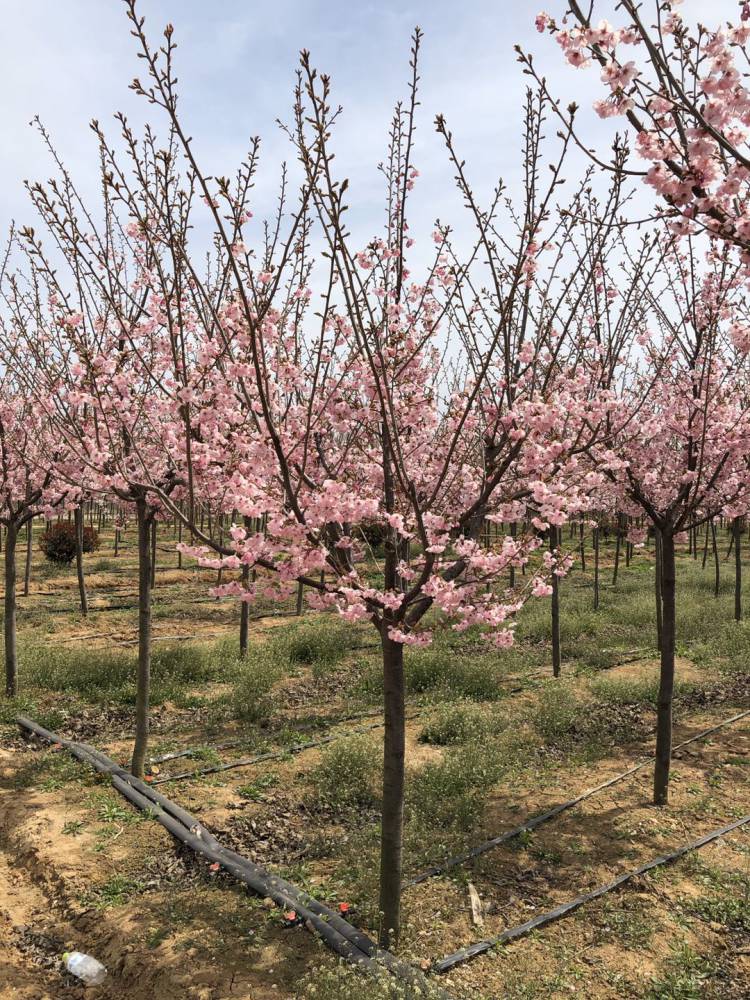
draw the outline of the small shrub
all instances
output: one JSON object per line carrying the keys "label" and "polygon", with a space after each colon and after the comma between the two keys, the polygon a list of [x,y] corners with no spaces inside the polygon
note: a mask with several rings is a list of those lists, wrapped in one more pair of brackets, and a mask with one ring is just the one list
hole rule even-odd
{"label": "small shrub", "polygon": [[564,741],[574,733],[583,730],[585,706],[572,690],[559,680],[553,680],[543,685],[540,692],[539,700],[532,714],[532,721],[539,735],[548,743],[556,743]]}
{"label": "small shrub", "polygon": [[421,650],[410,650],[405,657],[405,678],[407,690],[413,694],[435,691],[479,701],[494,700],[503,696],[500,672],[492,658],[485,657],[471,657],[451,649],[434,646]]}
{"label": "small shrub", "polygon": [[429,763],[409,775],[406,797],[410,816],[420,826],[428,828],[437,826],[469,829],[476,825],[483,815],[487,791],[498,781],[503,769],[503,764],[493,752],[493,748],[473,746],[449,754],[442,761]]}
{"label": "small shrub", "polygon": [[220,678],[226,673],[226,660],[208,645],[187,643],[177,643],[173,645],[159,645],[152,652],[152,672],[154,682],[162,685],[189,684]]}
{"label": "small shrub", "polygon": [[314,676],[323,672],[340,661],[351,646],[352,632],[351,627],[327,618],[320,622],[306,624],[284,633],[275,635],[272,640],[271,647],[275,655],[285,659],[291,664],[303,664],[312,666]]}
{"label": "small shrub", "polygon": [[366,807],[374,805],[377,800],[376,781],[380,773],[382,751],[379,745],[372,737],[358,735],[349,739],[343,738],[325,749],[317,766],[313,769],[311,776],[316,798],[326,805],[338,809],[361,806]]}
{"label": "small shrub", "polygon": [[439,705],[430,721],[423,728],[419,737],[420,742],[444,746],[465,743],[473,739],[480,739],[488,729],[487,715],[476,704],[458,702]]}
{"label": "small shrub", "polygon": [[232,708],[237,718],[247,722],[256,723],[268,718],[273,711],[274,703],[272,689],[281,674],[281,669],[277,659],[271,656],[260,656],[246,666],[235,683],[231,697]]}
{"label": "small shrub", "polygon": [[[73,522],[60,521],[49,526],[40,538],[40,548],[49,562],[60,564],[70,564],[76,556],[76,528]],[[84,526],[82,536],[82,552],[87,553],[96,551],[100,544],[98,533],[91,526]]]}

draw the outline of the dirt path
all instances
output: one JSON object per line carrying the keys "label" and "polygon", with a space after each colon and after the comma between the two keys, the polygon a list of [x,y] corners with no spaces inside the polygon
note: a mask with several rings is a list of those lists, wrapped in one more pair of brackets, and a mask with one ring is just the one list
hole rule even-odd
{"label": "dirt path", "polygon": [[[70,986],[60,974],[58,958],[65,946],[71,927],[58,902],[44,884],[44,879],[34,878],[28,852],[20,851],[13,832],[18,810],[12,801],[12,790],[4,789],[0,793],[0,940],[2,944],[2,959],[0,963],[0,997],[20,1000],[59,1000],[81,996],[81,990]],[[1,753],[0,764],[5,765],[9,754]]]}

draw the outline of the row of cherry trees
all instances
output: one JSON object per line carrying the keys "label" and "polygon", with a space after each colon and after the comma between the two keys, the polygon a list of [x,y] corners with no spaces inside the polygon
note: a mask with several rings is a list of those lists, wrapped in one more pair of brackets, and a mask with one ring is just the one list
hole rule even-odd
{"label": "row of cherry trees", "polygon": [[[635,5],[623,4],[636,27],[595,27],[573,2],[574,29],[540,14],[538,26],[553,33],[575,66],[597,59],[611,94],[600,110],[629,116],[640,153],[658,162],[645,177],[666,202],[641,236],[626,227],[631,165],[626,144],[617,138],[609,162],[598,156],[574,186],[564,180],[579,140],[573,115],[563,114],[528,56],[521,57],[534,80],[523,109],[522,182],[510,191],[500,180],[487,202],[478,197],[447,121],[436,118],[473,238],[438,221],[430,234],[411,234],[407,209],[418,174],[414,161],[420,32],[414,33],[407,99],[394,110],[384,164],[385,229],[365,246],[355,244],[347,224],[348,182],[336,172],[331,84],[302,52],[287,136],[297,167],[282,173],[277,214],[265,223],[254,222],[252,197],[261,146],[255,141],[232,179],[206,175],[178,111],[172,27],[152,46],[132,0],[125,5],[146,74],[131,85],[157,112],[154,124],[138,136],[122,115],[115,141],[93,122],[100,157],[102,204],[87,205],[41,125],[56,171],[51,182],[28,186],[42,226],[14,232],[4,273],[0,339],[7,361],[0,399],[1,519],[6,526],[6,663],[9,694],[15,693],[14,562],[11,553],[19,527],[33,514],[98,496],[116,499],[138,524],[139,646],[134,774],[143,774],[148,748],[152,524],[159,517],[178,517],[192,541],[185,549],[226,574],[216,593],[249,604],[259,595],[283,598],[302,582],[313,606],[373,624],[382,648],[385,729],[380,889],[383,945],[393,943],[399,931],[405,747],[404,647],[429,644],[436,627],[474,628],[500,649],[513,643],[514,617],[528,598],[549,596],[572,561],[560,548],[560,526],[600,510],[619,512],[654,526],[660,546],[661,651],[654,798],[667,803],[675,652],[675,537],[717,517],[742,515],[748,506],[750,438],[746,245],[736,204],[743,204],[744,165],[724,146],[741,149],[736,107],[724,117],[705,108],[704,63],[675,29],[681,72],[664,75],[654,43],[643,42],[656,77],[648,87],[630,64],[616,62],[615,48],[645,37]],[[376,584],[367,570],[364,524],[378,524],[386,540]],[[233,522],[226,537],[205,529],[197,513],[207,505]],[[698,191],[694,174],[699,156],[725,173]],[[700,35],[714,62],[727,63],[728,43]],[[561,125],[554,141],[543,135],[550,119]],[[408,264],[418,251],[425,262],[416,276]]]}

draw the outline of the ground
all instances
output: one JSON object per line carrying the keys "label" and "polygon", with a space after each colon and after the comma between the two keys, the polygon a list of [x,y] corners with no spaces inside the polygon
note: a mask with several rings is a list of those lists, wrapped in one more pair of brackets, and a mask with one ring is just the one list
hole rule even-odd
{"label": "ground", "polygon": [[[29,596],[20,598],[21,696],[0,702],[0,930],[5,947],[0,972],[0,998],[174,998],[246,1000],[410,996],[347,971],[303,926],[288,926],[280,912],[176,845],[153,819],[132,809],[103,779],[59,749],[24,741],[13,719],[19,709],[64,736],[89,742],[127,765],[132,725],[135,604],[132,530],[115,560],[106,529],[99,552],[86,558],[91,611],[85,620],[77,610],[74,572],[49,568],[35,549]],[[250,656],[244,664],[236,655],[238,609],[207,596],[215,574],[177,565],[172,528],[161,529],[155,603],[153,754],[192,746],[195,754],[153,766],[152,780],[339,733],[337,741],[265,762],[159,785],[159,789],[190,810],[225,843],[336,907],[346,903],[354,923],[376,933],[380,686],[375,633],[288,605],[253,609]],[[612,585],[612,543],[603,551],[601,607],[592,608],[591,556],[562,583],[563,678],[550,679],[549,601],[532,601],[521,615],[515,649],[491,652],[474,633],[439,632],[435,646],[408,655],[408,773],[405,869],[411,876],[633,766],[652,754],[657,662],[653,618],[653,561],[648,549],[637,552]],[[676,751],[668,807],[650,806],[650,765],[506,845],[405,891],[401,954],[428,969],[431,961],[518,924],[750,812],[750,717]],[[750,997],[750,825],[579,909],[575,914],[433,980],[455,998],[641,998],[649,1000]],[[676,744],[750,708],[750,625],[733,621],[732,577],[722,549],[722,592],[714,599],[712,569],[682,551],[679,561],[678,685],[675,718]],[[93,954],[109,967],[105,985],[85,990],[61,970],[59,955],[71,946]],[[480,898],[482,928],[472,922],[469,882]]]}

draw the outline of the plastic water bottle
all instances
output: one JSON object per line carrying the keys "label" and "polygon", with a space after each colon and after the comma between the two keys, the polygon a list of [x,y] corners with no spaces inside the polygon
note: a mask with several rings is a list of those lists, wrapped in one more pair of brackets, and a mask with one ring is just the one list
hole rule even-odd
{"label": "plastic water bottle", "polygon": [[67,970],[86,985],[100,985],[106,977],[107,973],[105,966],[93,957],[81,952],[74,951],[63,953],[62,960]]}

